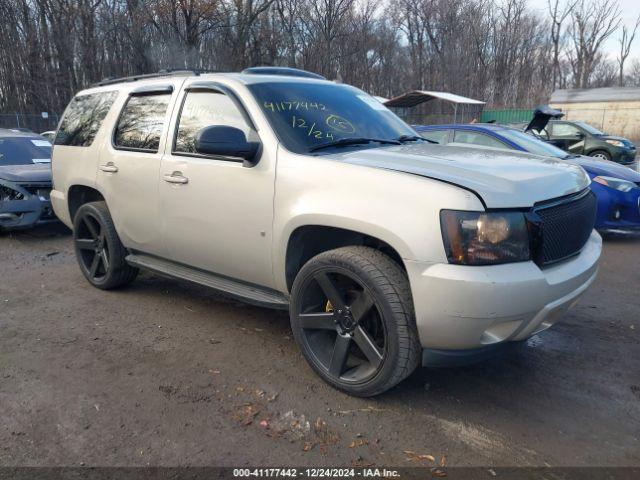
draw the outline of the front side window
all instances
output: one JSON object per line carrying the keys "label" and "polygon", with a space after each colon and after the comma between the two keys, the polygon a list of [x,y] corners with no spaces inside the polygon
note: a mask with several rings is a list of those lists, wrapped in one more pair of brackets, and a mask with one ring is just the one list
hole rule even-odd
{"label": "front side window", "polygon": [[489,136],[482,133],[472,131],[456,130],[454,136],[454,143],[464,143],[502,149],[507,149],[508,147],[502,142]]}
{"label": "front side window", "polygon": [[215,92],[209,90],[201,91],[189,91],[186,95],[180,116],[174,148],[174,152],[192,154],[196,153],[195,144],[195,137],[202,128],[218,125],[235,127],[243,131],[248,138],[251,134],[251,130],[241,113],[231,98],[223,93]]}
{"label": "front side window", "polygon": [[56,135],[54,142],[55,145],[75,146],[87,147],[91,145],[103,121],[117,96],[117,91],[110,91],[78,96],[74,98],[68,106]]}
{"label": "front side window", "polygon": [[[248,86],[281,142],[288,150],[297,153],[306,153],[315,152],[319,146],[332,142],[350,139],[375,139],[394,142],[403,135],[416,136],[416,132],[375,98],[353,87],[330,83],[286,82],[259,82]],[[351,148],[367,148],[380,146],[380,143],[363,142]],[[318,150],[319,155],[330,150]]]}
{"label": "front side window", "polygon": [[581,127],[589,133],[593,135],[604,135],[604,133],[603,132],[588,124],[584,122],[574,122]]}
{"label": "front side window", "polygon": [[136,95],[129,98],[121,113],[114,136],[114,144],[117,148],[137,150],[152,152],[158,152],[160,139],[171,94],[153,94],[151,95]]}
{"label": "front side window", "polygon": [[570,124],[566,123],[554,123],[552,126],[552,135],[555,137],[575,137],[581,132],[578,128]]}
{"label": "front side window", "polygon": [[449,131],[447,130],[428,130],[420,132],[420,136],[426,139],[439,144],[444,144],[446,143]]}

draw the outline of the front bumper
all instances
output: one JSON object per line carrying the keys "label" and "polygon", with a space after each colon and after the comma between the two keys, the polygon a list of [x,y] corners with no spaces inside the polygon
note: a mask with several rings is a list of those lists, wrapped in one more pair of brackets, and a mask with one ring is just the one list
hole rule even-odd
{"label": "front bumper", "polygon": [[566,261],[540,269],[533,261],[491,266],[467,266],[406,261],[414,302],[418,332],[423,348],[452,351],[461,350],[482,349],[506,342],[523,340],[549,327],[558,321],[595,279],[602,246],[601,236],[594,231],[580,253]]}
{"label": "front bumper", "polygon": [[14,230],[30,228],[40,224],[50,223],[57,221],[51,205],[49,197],[50,183],[24,185],[0,180],[0,185],[7,187],[20,194],[22,198],[6,200],[0,200],[0,230]]}
{"label": "front bumper", "polygon": [[634,163],[636,156],[636,149],[615,147],[616,148],[611,149],[611,160],[624,165],[628,165]]}
{"label": "front bumper", "polygon": [[635,188],[628,192],[621,192],[599,184],[592,183],[591,187],[598,200],[597,216],[595,228],[599,230],[617,230],[636,231],[640,230],[640,188]]}

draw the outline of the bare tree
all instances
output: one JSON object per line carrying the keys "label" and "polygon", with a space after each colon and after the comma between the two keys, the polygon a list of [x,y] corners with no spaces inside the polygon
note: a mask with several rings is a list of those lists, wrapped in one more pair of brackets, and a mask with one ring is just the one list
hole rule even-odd
{"label": "bare tree", "polygon": [[561,75],[560,56],[561,43],[563,36],[563,24],[570,15],[576,5],[578,0],[565,3],[561,8],[560,4],[560,0],[547,0],[547,6],[551,21],[550,36],[553,48],[552,85],[553,90],[559,86],[559,79]]}
{"label": "bare tree", "polygon": [[569,55],[572,66],[574,79],[574,86],[578,88],[587,88],[603,43],[616,31],[621,22],[621,14],[620,7],[616,0],[581,0],[572,11],[572,23],[570,29],[570,33],[573,43],[573,48]]}
{"label": "bare tree", "polygon": [[630,53],[631,46],[634,40],[637,30],[640,25],[640,15],[639,15],[634,25],[632,30],[629,30],[626,25],[622,25],[622,35],[619,40],[620,48],[619,55],[617,59],[618,67],[619,71],[618,76],[618,83],[621,87],[625,85],[624,69],[624,65]]}

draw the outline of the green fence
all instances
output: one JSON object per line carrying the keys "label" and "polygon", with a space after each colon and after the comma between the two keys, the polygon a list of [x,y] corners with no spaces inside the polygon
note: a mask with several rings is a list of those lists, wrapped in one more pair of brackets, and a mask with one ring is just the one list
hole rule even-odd
{"label": "green fence", "polygon": [[487,122],[492,121],[499,124],[503,124],[523,122],[528,122],[532,119],[533,113],[533,109],[509,109],[505,110],[484,110],[479,121],[485,123]]}

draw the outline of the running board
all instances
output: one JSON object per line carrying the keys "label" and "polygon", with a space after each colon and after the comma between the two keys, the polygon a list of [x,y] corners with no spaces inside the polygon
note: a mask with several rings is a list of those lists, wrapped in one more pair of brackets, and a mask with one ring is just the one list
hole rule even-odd
{"label": "running board", "polygon": [[237,299],[262,307],[281,309],[289,309],[289,300],[281,293],[273,290],[210,273],[191,267],[148,255],[136,253],[127,255],[125,259],[132,266],[153,271],[162,275],[185,280],[212,288]]}

